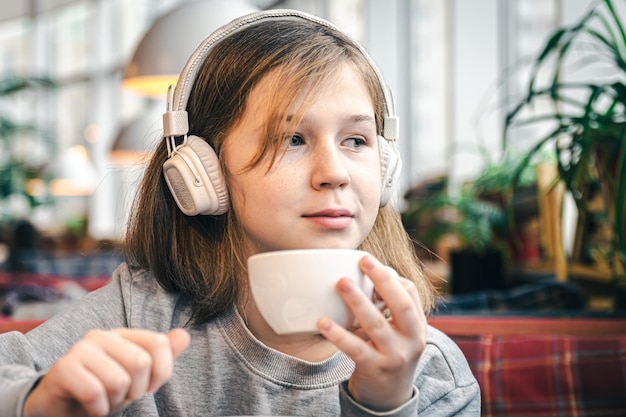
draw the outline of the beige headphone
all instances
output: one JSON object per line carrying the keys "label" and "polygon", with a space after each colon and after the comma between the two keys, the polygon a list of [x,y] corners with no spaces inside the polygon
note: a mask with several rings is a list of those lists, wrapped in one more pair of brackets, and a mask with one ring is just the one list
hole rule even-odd
{"label": "beige headphone", "polygon": [[[197,136],[187,136],[189,128],[186,106],[199,68],[215,45],[232,34],[264,20],[303,19],[337,30],[335,26],[320,18],[294,10],[268,10],[249,14],[234,20],[217,30],[201,43],[188,60],[180,75],[175,89],[168,89],[166,112],[163,116],[164,137],[167,143],[168,158],[163,167],[163,173],[167,184],[180,210],[188,216],[201,215],[219,215],[228,211],[229,201],[228,192],[216,153],[204,139]],[[358,43],[354,42],[371,64],[385,93],[385,110],[382,136],[378,139],[381,162],[382,184],[380,207],[387,205],[394,194],[395,185],[398,180],[402,164],[394,143],[398,137],[399,120],[395,113],[393,98],[389,89],[385,86],[382,76],[374,63],[367,53]],[[184,141],[177,145],[175,139],[182,136]]]}

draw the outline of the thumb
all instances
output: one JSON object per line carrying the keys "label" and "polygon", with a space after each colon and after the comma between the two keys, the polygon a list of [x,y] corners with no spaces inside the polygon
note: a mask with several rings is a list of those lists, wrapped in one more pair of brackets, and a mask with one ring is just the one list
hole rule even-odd
{"label": "thumb", "polygon": [[190,335],[186,330],[179,328],[172,330],[166,334],[170,342],[171,347],[174,358],[178,357],[190,344]]}

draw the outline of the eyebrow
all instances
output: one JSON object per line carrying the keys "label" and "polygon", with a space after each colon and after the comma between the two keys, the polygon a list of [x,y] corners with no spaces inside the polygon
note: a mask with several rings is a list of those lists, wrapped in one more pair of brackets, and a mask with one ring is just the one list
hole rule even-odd
{"label": "eyebrow", "polygon": [[[347,118],[347,121],[354,124],[369,123],[375,124],[376,123],[374,117],[365,114],[361,115],[357,114],[358,115],[353,115]],[[293,119],[293,115],[288,115],[286,119],[287,122],[291,122]],[[306,117],[305,116],[302,120],[303,122],[307,122],[308,121]]]}
{"label": "eyebrow", "polygon": [[349,120],[354,123],[370,123],[375,124],[375,118],[369,115],[355,115],[351,117],[350,116]]}

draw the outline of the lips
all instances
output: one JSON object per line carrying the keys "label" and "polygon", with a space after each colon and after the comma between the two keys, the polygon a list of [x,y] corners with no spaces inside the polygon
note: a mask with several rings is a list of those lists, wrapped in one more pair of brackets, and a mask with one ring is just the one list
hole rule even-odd
{"label": "lips", "polygon": [[317,212],[303,215],[302,217],[309,220],[322,228],[335,230],[344,229],[348,227],[352,224],[354,216],[350,211],[343,209],[328,209]]}
{"label": "lips", "polygon": [[350,218],[354,217],[350,211],[343,209],[328,209],[317,212],[303,215],[304,218],[318,217],[332,217],[330,218],[337,217],[350,217]]}

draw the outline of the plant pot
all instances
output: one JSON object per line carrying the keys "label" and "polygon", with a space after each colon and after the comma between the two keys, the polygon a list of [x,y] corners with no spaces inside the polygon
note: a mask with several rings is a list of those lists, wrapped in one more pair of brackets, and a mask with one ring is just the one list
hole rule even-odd
{"label": "plant pot", "polygon": [[504,260],[501,252],[494,250],[488,250],[482,253],[471,250],[451,251],[450,258],[451,263],[450,286],[450,292],[453,294],[461,294],[491,289],[502,289],[506,288],[505,282],[504,265]]}
{"label": "plant pot", "polygon": [[[620,180],[620,173],[618,170],[620,163],[617,156],[622,155],[624,143],[624,133],[626,129],[623,124],[618,124],[620,134],[613,136],[609,135],[607,139],[594,145],[593,151],[593,158],[598,179],[600,183],[604,204],[604,210],[608,219],[613,234],[612,239],[612,250],[613,254],[611,260],[614,279],[623,276],[626,269],[624,248],[620,243],[626,234],[624,223],[626,216],[626,205],[619,201],[620,196],[619,192],[624,185]],[[597,133],[601,136],[602,132]]]}
{"label": "plant pot", "polygon": [[614,310],[620,312],[626,312],[626,284],[625,277],[622,276],[620,281],[616,282],[614,286],[613,305]]}

